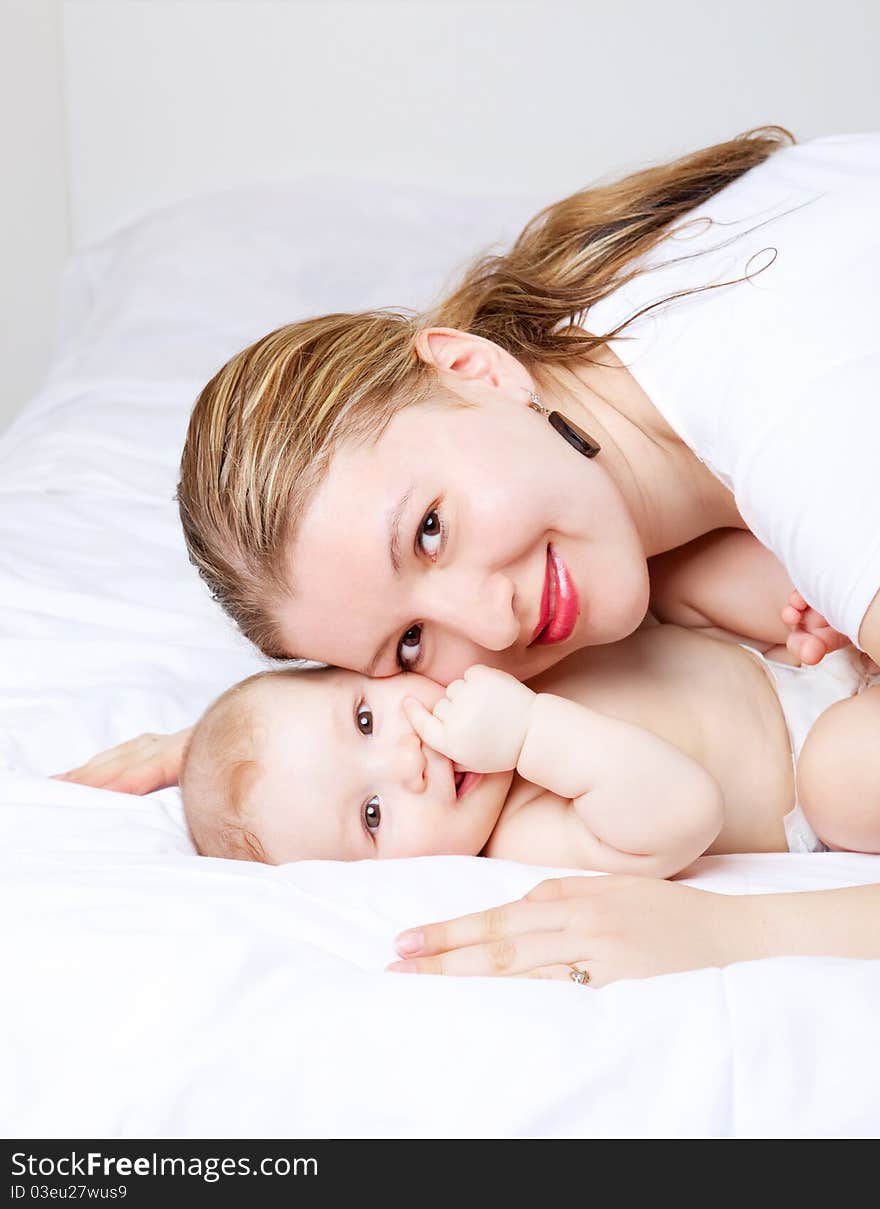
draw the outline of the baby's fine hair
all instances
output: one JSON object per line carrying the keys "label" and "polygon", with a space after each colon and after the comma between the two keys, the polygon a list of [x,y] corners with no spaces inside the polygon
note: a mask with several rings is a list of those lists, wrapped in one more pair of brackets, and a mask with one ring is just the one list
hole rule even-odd
{"label": "baby's fine hair", "polygon": [[260,672],[232,686],[211,703],[196,724],[185,749],[180,776],[180,786],[185,814],[191,837],[199,854],[206,856],[270,863],[252,824],[253,806],[264,771],[259,742],[260,701],[264,687],[274,680],[314,676],[328,669],[283,668]]}

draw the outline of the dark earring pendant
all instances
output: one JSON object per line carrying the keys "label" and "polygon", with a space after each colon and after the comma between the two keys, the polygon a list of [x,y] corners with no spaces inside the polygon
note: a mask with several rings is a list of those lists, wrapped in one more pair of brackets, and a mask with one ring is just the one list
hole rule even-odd
{"label": "dark earring pendant", "polygon": [[547,418],[551,426],[576,450],[587,458],[594,458],[600,451],[600,446],[594,442],[582,429],[567,419],[559,412],[555,410],[551,411],[542,404],[539,397],[532,391],[529,396],[529,406]]}

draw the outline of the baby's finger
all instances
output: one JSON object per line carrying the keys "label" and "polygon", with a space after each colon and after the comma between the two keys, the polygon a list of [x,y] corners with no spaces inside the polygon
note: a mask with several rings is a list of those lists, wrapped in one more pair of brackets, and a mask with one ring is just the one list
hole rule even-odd
{"label": "baby's finger", "polygon": [[442,754],[447,754],[444,750],[444,729],[441,721],[436,717],[418,700],[412,697],[405,697],[402,703],[402,707],[407,718],[419,737],[432,748]]}
{"label": "baby's finger", "polygon": [[802,613],[797,609],[790,605],[786,605],[781,611],[781,618],[785,625],[792,627],[797,627],[801,625],[802,619]]}
{"label": "baby's finger", "polygon": [[808,607],[808,603],[799,592],[795,588],[792,592],[789,598],[789,603],[795,608],[802,611]]}
{"label": "baby's finger", "polygon": [[457,679],[448,685],[445,691],[446,696],[449,700],[453,700],[466,686],[464,679]]}

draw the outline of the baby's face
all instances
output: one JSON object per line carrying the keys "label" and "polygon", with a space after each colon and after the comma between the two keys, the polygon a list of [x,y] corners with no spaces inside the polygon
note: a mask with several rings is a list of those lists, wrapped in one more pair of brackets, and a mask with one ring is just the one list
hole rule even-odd
{"label": "baby's face", "polygon": [[449,759],[427,746],[414,731],[401,707],[405,696],[415,696],[430,710],[444,694],[443,686],[410,672],[379,680],[336,669],[317,673],[310,672],[264,680],[255,722],[259,759],[265,770],[252,797],[251,824],[271,864],[304,859],[353,860],[439,854],[477,855],[485,845],[502,810],[514,773],[460,774]]}

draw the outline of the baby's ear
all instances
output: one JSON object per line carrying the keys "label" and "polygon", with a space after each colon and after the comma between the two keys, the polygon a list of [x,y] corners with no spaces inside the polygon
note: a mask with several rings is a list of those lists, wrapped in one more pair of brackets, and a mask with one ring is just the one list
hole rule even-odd
{"label": "baby's ear", "polygon": [[251,832],[239,826],[231,825],[221,831],[221,840],[224,848],[228,850],[233,859],[245,860],[259,863],[270,864],[262,845],[257,837]]}
{"label": "baby's ear", "polygon": [[270,863],[263,847],[259,840],[252,832],[248,831],[242,830],[241,834],[245,845],[251,854],[251,859],[259,863]]}

